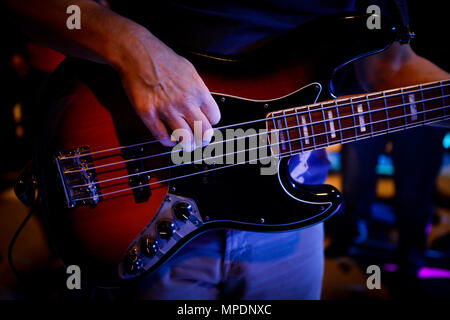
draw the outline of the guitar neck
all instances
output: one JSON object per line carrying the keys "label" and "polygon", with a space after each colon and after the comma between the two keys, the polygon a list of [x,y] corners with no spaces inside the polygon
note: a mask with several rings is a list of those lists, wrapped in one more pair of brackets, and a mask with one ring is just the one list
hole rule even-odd
{"label": "guitar neck", "polygon": [[267,115],[267,128],[269,132],[274,133],[277,140],[276,144],[280,155],[287,155],[363,139],[407,129],[448,119],[450,118],[450,80],[441,81],[407,87],[323,102],[301,107],[277,111]]}

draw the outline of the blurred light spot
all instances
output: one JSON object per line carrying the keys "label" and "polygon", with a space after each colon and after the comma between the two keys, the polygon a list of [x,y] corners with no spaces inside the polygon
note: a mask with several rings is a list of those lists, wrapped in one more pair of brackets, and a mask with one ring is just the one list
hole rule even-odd
{"label": "blurred light spot", "polygon": [[11,58],[9,63],[12,68],[17,72],[18,76],[23,78],[27,75],[29,71],[29,67],[28,63],[23,55],[16,53],[17,54],[13,54]]}
{"label": "blurred light spot", "polygon": [[446,149],[450,149],[450,132],[449,132],[444,136],[443,143],[443,147]]}
{"label": "blurred light spot", "polygon": [[450,278],[450,272],[449,270],[434,268],[424,267],[420,269],[418,277],[421,278]]}
{"label": "blurred light spot", "polygon": [[14,106],[12,110],[13,118],[15,123],[20,123],[22,120],[22,107],[21,102],[17,102]]}
{"label": "blurred light spot", "polygon": [[383,266],[383,270],[390,272],[395,272],[397,269],[397,265],[395,264],[384,264]]}
{"label": "blurred light spot", "polygon": [[21,139],[19,138],[23,138],[24,134],[24,129],[22,125],[18,125],[16,128],[15,133],[17,137],[17,138]]}
{"label": "blurred light spot", "polygon": [[[450,280],[450,270],[435,268],[426,267],[423,267],[419,270],[418,274],[418,278],[426,279],[431,278],[449,278]],[[397,271],[398,267],[396,264],[384,264],[382,269],[389,272],[393,272]]]}

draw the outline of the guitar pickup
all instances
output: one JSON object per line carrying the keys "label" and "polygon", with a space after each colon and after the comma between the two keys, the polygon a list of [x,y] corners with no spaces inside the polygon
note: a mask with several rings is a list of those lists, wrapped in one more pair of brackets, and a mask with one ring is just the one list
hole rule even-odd
{"label": "guitar pickup", "polygon": [[146,167],[145,169],[144,159],[140,159],[145,157],[144,148],[141,146],[134,147],[127,147],[122,150],[122,156],[127,160],[131,160],[126,163],[126,165],[129,175],[128,183],[132,188],[133,193],[136,203],[146,202],[151,196],[151,190],[149,184],[151,177],[150,173],[146,173]]}
{"label": "guitar pickup", "polygon": [[65,196],[66,207],[71,208],[82,205],[88,205],[95,206],[101,199],[102,201],[101,191],[92,157],[90,154],[90,149],[88,146],[84,146],[67,151],[61,152],[55,157],[55,161],[58,171],[59,176]]}

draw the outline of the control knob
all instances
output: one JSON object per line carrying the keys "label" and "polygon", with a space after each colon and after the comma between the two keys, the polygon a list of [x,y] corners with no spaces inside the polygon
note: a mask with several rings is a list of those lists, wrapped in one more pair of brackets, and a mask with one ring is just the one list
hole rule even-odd
{"label": "control knob", "polygon": [[187,202],[177,202],[174,206],[173,208],[175,216],[179,219],[179,220],[184,221],[188,220],[192,213],[193,209],[191,204]]}
{"label": "control knob", "polygon": [[130,252],[128,252],[124,260],[124,265],[125,271],[129,274],[136,274],[143,266],[142,260],[138,252],[137,248],[133,248]]}
{"label": "control knob", "polygon": [[151,237],[147,236],[143,238],[142,238],[141,242],[140,247],[142,254],[146,256],[147,257],[151,257],[155,255],[157,253],[158,249],[158,242],[154,239]]}
{"label": "control knob", "polygon": [[171,238],[176,228],[174,223],[173,222],[168,220],[164,220],[164,221],[159,222],[157,226],[157,230],[160,237],[164,239],[168,239]]}

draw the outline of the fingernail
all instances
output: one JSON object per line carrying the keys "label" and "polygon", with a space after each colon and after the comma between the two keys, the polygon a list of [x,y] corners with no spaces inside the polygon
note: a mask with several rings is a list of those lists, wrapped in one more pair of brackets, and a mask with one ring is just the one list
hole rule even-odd
{"label": "fingernail", "polygon": [[203,144],[208,144],[211,140],[213,136],[214,132],[214,130],[213,129],[209,129],[204,132],[202,142],[203,140]]}

